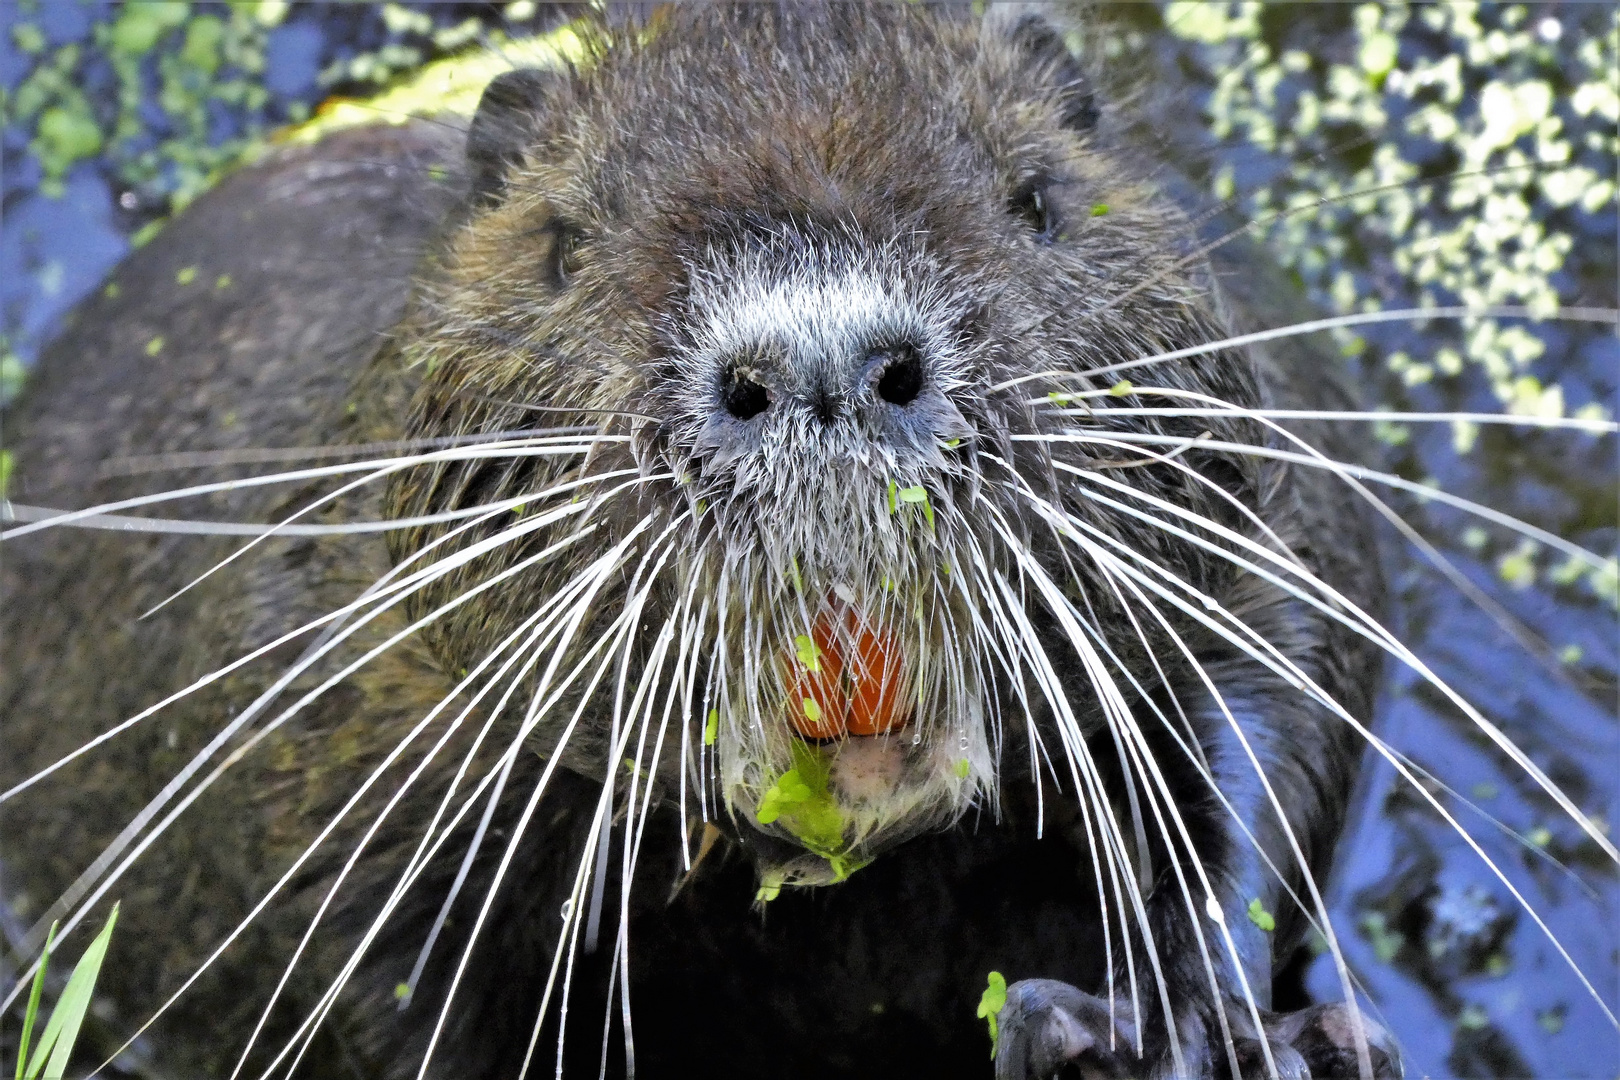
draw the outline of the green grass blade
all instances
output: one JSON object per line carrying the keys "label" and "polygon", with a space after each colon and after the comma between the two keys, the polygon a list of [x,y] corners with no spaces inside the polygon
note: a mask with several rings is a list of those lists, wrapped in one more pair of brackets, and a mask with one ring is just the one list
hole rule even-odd
{"label": "green grass blade", "polygon": [[33,1029],[40,1005],[47,969],[59,922],[54,920],[47,935],[32,985],[26,1010],[17,1055],[16,1080],[24,1080],[24,1070]]}
{"label": "green grass blade", "polygon": [[54,1009],[26,1071],[24,1080],[62,1080],[84,1017],[87,1011],[119,912],[119,905],[115,904],[106,924],[76,965]]}

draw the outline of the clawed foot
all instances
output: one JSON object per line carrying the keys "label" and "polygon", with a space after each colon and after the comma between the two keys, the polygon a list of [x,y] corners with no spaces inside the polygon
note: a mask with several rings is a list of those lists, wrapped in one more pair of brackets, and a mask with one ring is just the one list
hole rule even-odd
{"label": "clawed foot", "polygon": [[[1117,1000],[1111,1017],[1108,1001],[1052,980],[1025,980],[1010,986],[998,1021],[1000,1034],[995,1073],[997,1080],[1047,1080],[1059,1074],[1093,1080],[1174,1074],[1174,1067],[1166,1051],[1163,1061],[1144,1061],[1136,1056],[1134,1018],[1128,1003]],[[1264,1015],[1267,1043],[1280,1080],[1361,1080],[1363,1074],[1358,1060],[1355,1016],[1345,1004],[1320,1005],[1287,1015]],[[1402,1074],[1399,1054],[1391,1037],[1365,1013],[1359,1024],[1367,1045],[1372,1080],[1399,1080]],[[1240,1071],[1245,1080],[1269,1076],[1263,1050],[1252,1029],[1234,1045]],[[1228,1056],[1217,1040],[1193,1060],[1183,1055],[1187,1070],[1195,1076],[1223,1076],[1229,1072]]]}
{"label": "clawed foot", "polygon": [[999,1035],[995,1073],[997,1080],[1048,1080],[1066,1066],[1086,1080],[1128,1077],[1137,1063],[1134,1026],[1127,1017],[1129,1005],[1116,1000],[1111,1019],[1109,1003],[1062,982],[1038,979],[1021,981],[1008,988],[1006,1001],[999,1015]]}
{"label": "clawed foot", "polygon": [[[1267,1028],[1273,1040],[1283,1042],[1302,1056],[1313,1080],[1352,1080],[1361,1076],[1356,1040],[1357,1020],[1351,1009],[1343,1004],[1327,1004],[1268,1019]],[[1399,1051],[1393,1038],[1363,1010],[1360,1019],[1360,1031],[1365,1037],[1373,1080],[1398,1080],[1403,1074]]]}

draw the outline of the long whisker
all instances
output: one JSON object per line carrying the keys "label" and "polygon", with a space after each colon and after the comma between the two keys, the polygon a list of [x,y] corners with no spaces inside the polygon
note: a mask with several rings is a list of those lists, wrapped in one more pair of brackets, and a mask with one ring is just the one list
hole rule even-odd
{"label": "long whisker", "polygon": [[[1311,453],[1302,453],[1260,445],[1209,439],[1197,442],[1199,449],[1234,453],[1293,463],[1409,492],[1425,500],[1444,504],[1547,545],[1593,568],[1602,568],[1608,564],[1602,556],[1553,533],[1474,501],[1389,473]],[[1013,441],[1044,443],[1089,443],[1125,445],[1183,445],[1189,441],[1181,437],[1110,431],[1094,434],[1088,431],[1073,430],[1063,433],[1009,436]]]}
{"label": "long whisker", "polygon": [[[308,625],[304,630],[327,621],[329,630],[244,711],[232,719],[165,787],[99,856],[52,908],[48,918],[66,910],[185,784],[231,738],[265,710],[289,684],[322,657],[430,581],[514,539],[540,529],[553,520],[579,512],[580,507],[564,507],[552,515],[536,515],[388,587],[372,589],[356,601]],[[131,718],[13,788],[7,796],[43,778],[95,745],[140,721],[166,704],[242,665],[244,659],[217,671]],[[337,633],[330,632],[340,625],[332,616],[343,618],[369,600],[374,606],[360,621]],[[402,572],[412,559],[391,570],[390,575]],[[447,536],[417,552],[419,558]],[[294,709],[324,692],[325,686]],[[301,630],[282,638],[287,641],[305,631]],[[560,546],[544,553],[549,558]],[[274,644],[255,651],[262,654]],[[230,760],[240,760],[240,750]],[[487,582],[476,591],[489,587]]]}
{"label": "long whisker", "polygon": [[[380,909],[338,976],[334,979],[315,1008],[262,1075],[267,1076],[301,1038],[304,1042],[299,1057],[309,1048],[314,1033],[403,896],[437,854],[487,788],[492,788],[501,776],[508,774],[507,764],[520,753],[530,725],[560,701],[598,653],[604,654],[557,742],[559,752],[567,745],[591,696],[612,661],[615,652],[633,626],[622,614],[577,662],[569,674],[560,680],[544,700],[545,682],[538,688],[523,725],[499,761],[481,778],[448,823],[439,832],[430,845],[420,845],[413,861],[407,864],[393,892]],[[542,788],[549,780],[557,755],[553,755],[539,782]],[[588,601],[575,601],[568,611],[577,613],[588,607]],[[587,576],[575,580],[581,591],[594,580]],[[603,564],[610,573],[613,564]],[[577,910],[577,901],[570,910]]]}
{"label": "long whisker", "polygon": [[[66,526],[83,519],[161,503],[243,489],[339,476],[370,470],[381,476],[419,465],[493,458],[543,457],[575,454],[571,447],[556,448],[532,444],[542,440],[515,440],[510,444],[486,444],[469,448],[452,448],[427,454],[353,462],[201,484],[104,503],[0,531],[0,541],[13,539],[42,529]],[[625,442],[629,437],[602,435],[593,441]]]}
{"label": "long whisker", "polygon": [[[513,835],[499,863],[469,935],[428,1042],[418,1074],[418,1080],[424,1080],[435,1049],[443,1031],[455,993],[470,961],[472,949],[487,918],[500,885],[516,854],[518,842],[537,806],[545,785],[543,781],[535,789],[512,831]],[[645,518],[626,530],[626,535],[609,552],[615,564],[629,550],[634,542],[651,523]],[[572,640],[583,623],[589,600],[607,582],[605,573],[587,595],[571,623],[567,640]],[[547,684],[563,655],[560,647],[542,681]],[[555,754],[548,760],[544,777],[548,778],[559,759]],[[598,818],[602,817],[602,808],[599,803]],[[614,748],[614,756],[623,752]]]}
{"label": "long whisker", "polygon": [[[438,618],[509,577],[551,558],[562,546],[578,539],[581,533],[517,563],[500,574],[469,589],[386,639],[316,687],[251,735],[198,784],[186,793],[157,825],[143,833],[130,851],[68,918],[61,933],[65,936],[86,917],[98,901],[191,804],[229,769],[302,708],[375,658]],[[141,814],[149,821],[179,790],[186,778],[203,765],[226,740],[218,735]],[[337,636],[321,652],[330,651],[381,612],[403,600],[409,594],[401,593]],[[296,677],[296,673],[284,673],[260,700],[271,700]],[[26,981],[21,981],[0,1004],[0,1009],[7,1008]],[[61,907],[60,902],[52,908],[53,915]],[[132,840],[137,833],[126,830]]]}
{"label": "long whisker", "polygon": [[[1066,515],[1068,524],[1098,542],[1143,565],[1147,573],[1131,570],[1128,564],[1115,560],[1133,579],[1308,694],[1346,722],[1378,751],[1479,857],[1539,927],[1614,1026],[1620,1029],[1618,1020],[1550,928],[1485,851],[1429,790],[1356,718],[1338,704],[1288,657],[1216,601],[1129,548],[1072,515]],[[1320,581],[1316,586],[1356,618],[1348,618],[1306,592],[1294,590],[1294,594],[1392,652],[1484,728],[1498,730],[1372,618]],[[1586,824],[1586,817],[1573,807],[1566,795],[1548,780],[1543,786],[1578,823]],[[1503,735],[1517,760],[1525,755]],[[1184,591],[1198,603],[1181,599],[1173,590]],[[1256,545],[1249,549],[1264,558],[1270,555]],[[1267,572],[1249,563],[1251,571],[1265,577]],[[1279,578],[1267,577],[1274,584],[1282,585]],[[1155,578],[1163,578],[1169,585],[1160,585]]]}
{"label": "long whisker", "polygon": [[[1123,706],[1123,701],[1100,659],[1091,648],[1085,634],[1073,623],[1066,605],[1058,601],[1062,593],[1007,530],[1001,534],[1021,566],[1022,573],[1033,583],[1050,613],[1057,619],[1084,666],[1107,716]],[[1172,868],[1191,919],[1191,924],[1212,995],[1218,1002],[1220,995],[1220,985],[1194,902],[1178,859],[1172,858]],[[1157,962],[1157,950],[1149,946],[1168,1031],[1177,1031],[1178,1027],[1168,995],[1168,988]],[[1072,754],[1076,751],[1089,763],[1089,749],[1071,714],[1060,728],[1073,724],[1074,733],[1066,738],[1066,747]],[[1231,1034],[1224,1012],[1217,1008],[1216,1015],[1232,1068],[1237,1069]],[[1131,878],[1126,877],[1136,904],[1139,927],[1145,932],[1148,924],[1144,907]],[[1123,837],[1114,825],[1114,841],[1123,846]],[[1194,853],[1194,868],[1201,874],[1203,869]],[[1171,1040],[1172,1051],[1179,1058],[1176,1040]],[[997,514],[998,530],[1007,529]],[[1186,1065],[1178,1060],[1177,1069],[1184,1070]]]}
{"label": "long whisker", "polygon": [[[414,590],[429,580],[511,540],[584,512],[584,507],[572,504],[526,518],[520,533],[504,532],[457,555],[453,562],[436,565],[403,577],[410,564],[424,559],[435,548],[462,534],[465,530],[495,516],[499,511],[491,512],[436,539],[394,568],[359,598],[287,632],[187,685],[97,736],[0,794],[0,805],[38,783],[90,751],[136,725],[167,706],[207,686],[318,627],[339,625],[361,607],[405,590]],[[261,695],[261,700],[233,719],[232,732],[241,728],[271,698]],[[319,657],[306,653],[296,664],[311,662]],[[609,475],[631,475],[633,470]]]}
{"label": "long whisker", "polygon": [[1554,316],[1524,306],[1446,306],[1361,312],[1309,321],[1247,334],[1233,336],[1216,341],[1086,370],[1051,370],[1024,375],[995,384],[989,390],[994,393],[1032,382],[1067,379],[1087,380],[1112,375],[1149,365],[1343,327],[1394,322],[1419,321],[1435,318],[1541,318],[1612,324],[1620,321],[1620,311],[1604,308],[1563,308]]}
{"label": "long whisker", "polygon": [[[1451,700],[1553,799],[1611,859],[1620,863],[1620,851],[1586,815],[1582,814],[1556,784],[1494,724],[1488,720],[1434,674],[1392,636],[1386,634],[1404,661]],[[1337,475],[1416,543],[1439,564],[1449,565],[1441,554],[1420,537],[1392,510],[1374,496],[1341,466],[1322,455],[1302,439],[1273,422],[1262,418],[1255,418],[1299,447],[1308,455]],[[1227,404],[1216,398],[1187,391],[1173,391],[1175,395],[1214,404]]]}
{"label": "long whisker", "polygon": [[[1334,420],[1366,422],[1435,423],[1463,422],[1489,425],[1575,431],[1596,435],[1620,433],[1620,422],[1592,418],[1501,413],[1455,412],[1417,412],[1378,410],[1319,410],[1272,408],[1247,409],[1245,414],[1269,419]],[[1228,405],[1218,408],[1176,407],[1162,408],[1130,405],[1111,409],[1060,410],[1061,414],[1086,417],[1113,412],[1127,412],[1133,417],[1233,417],[1236,406]],[[1042,398],[1028,398],[1023,404],[1034,406],[1064,404],[1074,401],[1108,401],[1123,396],[1111,388],[1060,393]],[[1130,384],[1128,394],[1144,396],[1168,392],[1174,389]]]}
{"label": "long whisker", "polygon": [[[542,606],[485,656],[445,697],[441,699],[356,789],[355,793],[311,842],[250,914],[168,1001],[176,1000],[268,904],[357,804],[365,793],[426,727],[526,632],[533,641],[547,629],[542,621],[548,611],[561,607],[570,591],[565,588],[558,597]],[[290,958],[231,1074],[232,1080],[240,1074],[261,1032],[327,908],[392,810],[400,803],[478,704],[499,685],[497,680],[523,658],[523,650],[515,650],[495,676],[485,682],[386,803],[340,870],[310,921],[306,931]],[[469,750],[469,760],[500,713],[506,697],[492,710],[483,732]],[[436,923],[407,987],[413,988],[440,924]],[[458,887],[468,868],[464,861],[457,883]],[[508,696],[518,684],[515,678],[507,689]],[[431,836],[434,823],[430,823],[424,835]],[[533,656],[528,665],[537,662],[539,656]],[[156,1014],[147,1023],[157,1020]]]}
{"label": "long whisker", "polygon": [[[1280,823],[1282,831],[1298,864],[1302,869],[1305,882],[1326,924],[1326,905],[1308,871],[1308,862],[1278,797],[1235,717],[1231,713],[1214,682],[1179,636],[1153,605],[1145,604],[1147,609],[1170,635],[1199,676],[1209,694],[1216,703],[1249,759]],[[1091,541],[1086,540],[1084,534],[1089,534],[1099,540],[1109,541],[1108,537],[1088,524],[1060,511],[1026,489],[1022,493],[1026,499],[1045,514],[1054,515],[1054,523],[1065,520],[1071,528],[1063,533],[1066,537],[1079,543],[1091,558],[1096,566],[1110,576],[1123,572],[1127,585],[1132,579],[1152,587],[1152,583],[1146,576],[1124,564]],[[1171,812],[1189,852],[1193,855],[1193,868],[1199,878],[1208,899],[1206,910],[1211,919],[1217,923],[1233,961],[1233,969],[1241,984],[1256,1030],[1264,1031],[1245,972],[1214,890],[1205,873],[1182,823],[1172,795],[1166,786],[1164,790]],[[1112,546],[1118,546],[1174,584],[1200,598],[1204,603],[1214,605],[1213,600],[1143,557],[1116,543]],[[1359,1026],[1356,1034],[1358,1062],[1364,1076],[1372,1076],[1371,1062]],[[1216,987],[1216,1015],[1220,1021],[1235,1075],[1237,1064],[1224,1012],[1219,1006],[1219,991]],[[1329,928],[1327,939],[1341,973],[1341,980],[1349,993],[1348,971]],[[1064,600],[1061,591],[1054,587],[1052,591],[1055,596],[1048,602],[1056,614],[1061,616]],[[1260,1044],[1266,1056],[1269,1071],[1276,1076],[1276,1067],[1266,1040],[1262,1037]],[[1147,766],[1160,784],[1164,783],[1156,761],[1147,752]],[[1189,895],[1187,901],[1194,928],[1198,928],[1197,913]],[[1349,1003],[1354,1013],[1359,1011],[1352,993]]]}
{"label": "long whisker", "polygon": [[470,432],[456,435],[356,444],[286,447],[253,447],[127,456],[107,459],[97,468],[97,478],[106,479],[164,471],[354,456],[393,455],[458,446],[562,436],[575,436],[595,432],[593,427],[519,429],[484,433]]}

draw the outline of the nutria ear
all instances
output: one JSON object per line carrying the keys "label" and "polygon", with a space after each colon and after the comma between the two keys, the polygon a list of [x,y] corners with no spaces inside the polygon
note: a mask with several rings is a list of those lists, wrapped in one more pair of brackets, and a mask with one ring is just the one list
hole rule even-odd
{"label": "nutria ear", "polygon": [[519,69],[497,76],[484,90],[468,131],[466,153],[469,176],[469,194],[474,205],[490,205],[498,201],[506,186],[507,175],[540,129],[552,89],[561,77],[556,73],[535,69]]}
{"label": "nutria ear", "polygon": [[1071,5],[1053,5],[1046,3],[993,3],[988,6],[983,22],[983,33],[1002,37],[1026,57],[1032,78],[1042,84],[1058,86],[1062,120],[1065,126],[1077,131],[1088,131],[1095,126],[1099,115],[1091,82],[1080,59],[1069,47],[1066,40],[1074,26],[1065,24],[1062,16]]}

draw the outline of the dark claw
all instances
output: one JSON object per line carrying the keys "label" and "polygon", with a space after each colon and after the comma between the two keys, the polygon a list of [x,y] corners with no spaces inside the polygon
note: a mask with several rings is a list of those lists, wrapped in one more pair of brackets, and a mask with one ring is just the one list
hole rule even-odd
{"label": "dark claw", "polygon": [[1119,1080],[1132,1074],[1135,1057],[1133,1028],[1127,1017],[1129,1005],[1116,1000],[1114,1021],[1110,1022],[1108,1002],[1056,980],[1023,980],[1011,986],[998,1020],[1000,1033],[995,1074],[998,1080],[1048,1080],[1066,1065],[1074,1065],[1085,1080]]}

